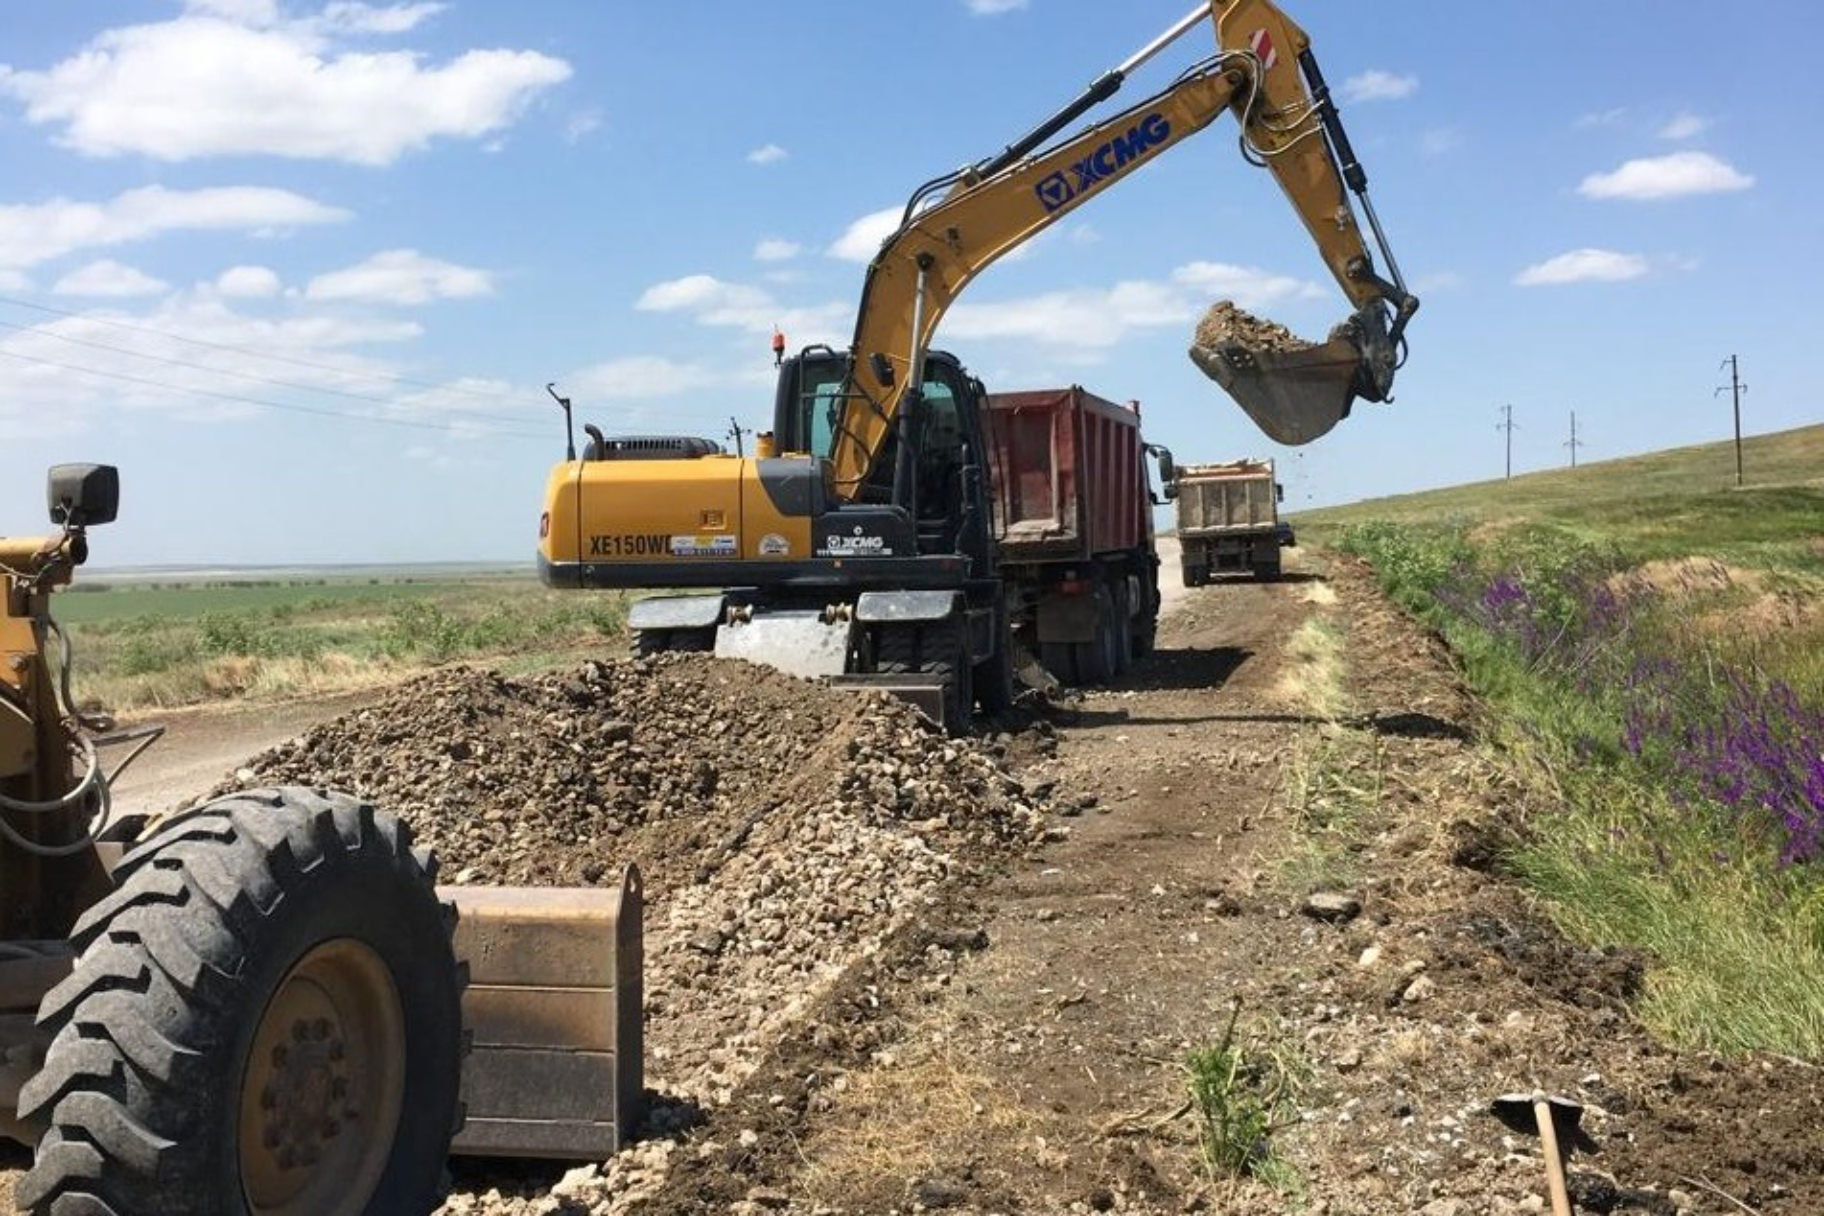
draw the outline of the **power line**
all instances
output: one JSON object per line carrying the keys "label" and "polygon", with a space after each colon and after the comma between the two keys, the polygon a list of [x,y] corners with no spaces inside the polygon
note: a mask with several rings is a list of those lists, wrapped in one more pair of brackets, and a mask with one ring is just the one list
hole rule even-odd
{"label": "power line", "polygon": [[[430,422],[340,411],[302,405],[276,402],[234,394],[176,385],[147,378],[83,367],[15,352],[0,348],[0,357],[54,368],[82,375],[105,378],[187,395],[209,398],[280,411],[434,431],[454,432],[463,429],[455,422]],[[477,428],[488,435],[543,440],[549,438],[546,434],[487,427]]]}
{"label": "power line", "polygon": [[[0,295],[0,304],[21,308],[49,315],[90,322],[215,350],[341,375],[347,374],[347,369],[321,363],[193,337],[90,313],[80,313]],[[457,385],[441,384],[388,373],[364,372],[368,378],[432,390],[460,392],[470,396],[498,401],[511,399],[507,394],[470,389]]]}
{"label": "power line", "polygon": [[1506,452],[1505,479],[1510,480],[1512,475],[1512,434],[1516,426],[1512,419],[1513,406],[1509,404],[1501,407],[1505,417],[1504,421],[1496,424],[1496,429],[1506,431]]}
{"label": "power line", "polygon": [[[214,375],[237,378],[296,391],[322,394],[394,408],[401,408],[401,402],[345,390],[305,384],[148,353],[59,333],[52,330],[0,320],[0,328],[35,334],[72,344],[169,366],[201,371]],[[526,418],[466,412],[463,417],[522,424]],[[192,391],[185,387],[166,385],[174,391]],[[352,374],[347,368],[339,374]],[[322,370],[334,370],[325,365]],[[358,377],[365,373],[353,372]]]}
{"label": "power line", "polygon": [[1730,388],[1732,394],[1734,417],[1734,437],[1736,468],[1736,483],[1738,487],[1743,486],[1743,468],[1740,401],[1741,395],[1747,391],[1748,386],[1740,380],[1738,358],[1733,354],[1722,362],[1731,369],[1731,386],[1717,387],[1712,397],[1724,391],[1724,387]]}

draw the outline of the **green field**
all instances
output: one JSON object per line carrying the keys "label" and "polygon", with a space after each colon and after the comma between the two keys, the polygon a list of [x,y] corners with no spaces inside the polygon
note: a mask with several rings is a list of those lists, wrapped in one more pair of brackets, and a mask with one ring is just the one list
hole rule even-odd
{"label": "green field", "polygon": [[283,697],[367,686],[454,659],[484,660],[510,667],[533,668],[585,655],[620,652],[626,601],[619,593],[560,592],[544,588],[530,573],[475,570],[453,575],[365,573],[212,576],[205,579],[95,575],[56,595],[52,613],[73,641],[77,695],[113,710],[175,706],[231,697]]}
{"label": "green field", "polygon": [[1507,809],[1511,871],[1531,883],[1562,928],[1594,946],[1631,945],[1656,961],[1640,1012],[1671,1041],[1724,1050],[1768,1049],[1808,1058],[1824,1058],[1824,425],[1746,440],[1744,486],[1736,487],[1733,445],[1710,445],[1300,514],[1299,536],[1364,557],[1395,600],[1446,638],[1491,711],[1486,738],[1528,781],[1526,806]]}

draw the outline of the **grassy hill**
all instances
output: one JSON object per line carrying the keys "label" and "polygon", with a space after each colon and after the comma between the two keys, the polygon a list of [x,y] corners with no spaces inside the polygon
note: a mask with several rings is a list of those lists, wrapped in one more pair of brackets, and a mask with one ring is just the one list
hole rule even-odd
{"label": "grassy hill", "polygon": [[1565,931],[1595,946],[1630,944],[1654,960],[1641,1014],[1672,1040],[1724,1050],[1769,1049],[1809,1058],[1824,1058],[1824,425],[1746,440],[1743,487],[1736,487],[1733,444],[1711,444],[1300,514],[1299,536],[1363,556],[1395,599],[1445,637],[1489,707],[1485,736],[1511,760],[1530,796],[1516,816],[1510,862]]}
{"label": "grassy hill", "polygon": [[1613,544],[1644,561],[1703,553],[1756,566],[1786,566],[1824,576],[1824,424],[1749,438],[1743,441],[1744,485],[1736,487],[1734,445],[1730,442],[1701,445],[1432,491],[1376,499],[1298,514],[1299,532],[1334,537],[1337,529],[1371,520],[1433,524],[1450,522],[1506,528],[1524,524],[1552,524],[1584,539]]}

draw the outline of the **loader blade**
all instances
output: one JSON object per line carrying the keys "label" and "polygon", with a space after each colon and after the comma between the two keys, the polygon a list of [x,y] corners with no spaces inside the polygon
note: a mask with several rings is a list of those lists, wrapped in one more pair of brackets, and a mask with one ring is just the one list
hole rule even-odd
{"label": "loader blade", "polygon": [[1220,384],[1269,438],[1284,445],[1301,445],[1324,435],[1349,413],[1353,399],[1386,400],[1396,362],[1382,312],[1372,307],[1362,309],[1334,328],[1327,341],[1319,345],[1298,341],[1280,326],[1260,321],[1225,303],[1211,308],[1200,325],[1188,355],[1206,375]]}

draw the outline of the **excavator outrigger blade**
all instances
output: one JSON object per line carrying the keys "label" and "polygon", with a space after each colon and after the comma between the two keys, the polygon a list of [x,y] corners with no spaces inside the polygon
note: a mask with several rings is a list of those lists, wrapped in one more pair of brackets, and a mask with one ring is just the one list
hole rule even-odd
{"label": "excavator outrigger blade", "polygon": [[1387,399],[1397,361],[1383,309],[1378,302],[1367,305],[1333,329],[1328,340],[1320,345],[1270,348],[1234,335],[1192,345],[1188,355],[1207,376],[1219,383],[1270,439],[1297,447],[1325,434],[1347,415],[1356,397],[1378,402]]}

